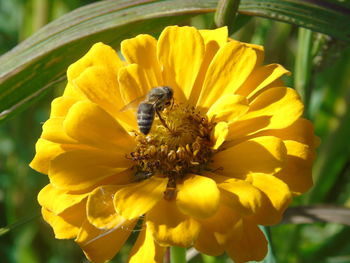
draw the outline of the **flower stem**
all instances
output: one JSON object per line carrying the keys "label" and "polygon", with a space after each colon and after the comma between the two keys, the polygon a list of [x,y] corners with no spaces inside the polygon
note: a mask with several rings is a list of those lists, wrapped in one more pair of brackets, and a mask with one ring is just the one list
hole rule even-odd
{"label": "flower stem", "polygon": [[218,257],[210,256],[203,254],[202,253],[202,257],[203,263],[222,263],[226,262],[225,258],[221,257],[222,258]]}
{"label": "flower stem", "polygon": [[237,13],[238,15],[238,9],[240,2],[240,0],[219,0],[218,3],[217,8],[214,19],[215,23],[217,27],[228,26],[230,36],[233,32],[233,25],[235,21],[236,15]]}
{"label": "flower stem", "polygon": [[171,247],[170,250],[170,262],[173,263],[186,263],[186,250],[185,248],[177,247]]}
{"label": "flower stem", "polygon": [[276,260],[273,253],[273,250],[271,237],[270,228],[265,226],[259,226],[262,231],[265,235],[266,238],[268,242],[268,252],[265,258],[262,262],[263,263],[276,263]]}

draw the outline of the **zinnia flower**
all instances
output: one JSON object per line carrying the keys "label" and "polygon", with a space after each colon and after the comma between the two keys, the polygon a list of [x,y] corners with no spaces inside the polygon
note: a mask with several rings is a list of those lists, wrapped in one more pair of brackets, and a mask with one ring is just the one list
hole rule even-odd
{"label": "zinnia flower", "polygon": [[[121,42],[122,60],[112,48],[101,43],[95,44],[86,55],[69,67],[67,73],[68,83],[63,95],[52,102],[51,115],[44,125],[42,134],[36,145],[36,155],[31,164],[32,168],[49,176],[50,182],[38,195],[44,219],[51,225],[57,239],[75,239],[91,261],[103,262],[112,258],[121,248],[140,218],[142,223],[139,235],[130,253],[129,262],[162,262],[165,248],[170,246],[193,247],[206,254],[216,256],[225,252],[236,262],[263,259],[267,251],[267,241],[257,225],[271,225],[279,222],[284,211],[293,197],[306,191],[312,186],[311,169],[314,153],[314,137],[312,125],[302,117],[303,105],[295,90],[285,87],[280,77],[290,73],[279,64],[262,65],[264,52],[262,47],[229,39],[226,27],[213,30],[198,30],[192,27],[171,26],[164,29],[157,40],[149,35],[141,35]],[[142,134],[137,126],[136,109],[128,107],[155,87],[171,86],[174,96],[170,106],[158,109],[160,118],[156,115],[148,135]]]}

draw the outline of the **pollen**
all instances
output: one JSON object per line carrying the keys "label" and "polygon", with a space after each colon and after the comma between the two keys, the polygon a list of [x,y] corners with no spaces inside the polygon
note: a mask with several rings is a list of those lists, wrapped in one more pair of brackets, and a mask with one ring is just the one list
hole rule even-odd
{"label": "pollen", "polygon": [[132,159],[135,163],[133,167],[135,171],[135,180],[142,180],[156,174],[168,178],[168,185],[164,195],[165,200],[172,200],[176,198],[176,183],[182,180],[187,174],[191,173],[200,174],[203,170],[207,170],[211,158],[214,153],[211,136],[215,123],[211,123],[208,118],[192,107],[188,107],[181,104],[175,104],[160,112],[163,122],[157,118],[153,122],[151,131],[147,136],[139,132],[134,133],[137,144],[135,151],[131,153],[128,158]]}

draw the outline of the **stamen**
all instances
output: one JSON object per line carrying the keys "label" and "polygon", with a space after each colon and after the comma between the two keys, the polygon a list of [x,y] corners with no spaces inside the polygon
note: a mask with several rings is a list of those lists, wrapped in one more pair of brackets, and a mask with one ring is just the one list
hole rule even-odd
{"label": "stamen", "polygon": [[166,191],[164,193],[164,199],[170,201],[176,199],[176,184],[186,176],[186,174],[193,173],[200,174],[202,171],[207,169],[214,151],[212,148],[211,135],[213,128],[215,124],[208,121],[207,116],[203,116],[193,108],[186,107],[183,105],[174,103],[170,109],[168,108],[159,113],[159,117],[154,120],[150,133],[146,136],[141,133],[136,133],[137,148],[127,157],[134,161],[135,176],[137,181],[146,179],[155,174],[164,176],[168,178],[168,183]]}

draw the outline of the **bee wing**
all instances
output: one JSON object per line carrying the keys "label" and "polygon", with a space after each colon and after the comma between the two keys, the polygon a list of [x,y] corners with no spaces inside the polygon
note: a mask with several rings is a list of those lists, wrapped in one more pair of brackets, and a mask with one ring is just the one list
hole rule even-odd
{"label": "bee wing", "polygon": [[135,109],[138,108],[139,104],[144,100],[145,100],[145,99],[147,95],[142,95],[144,96],[141,96],[133,100],[120,109],[120,112],[123,112],[131,109]]}

